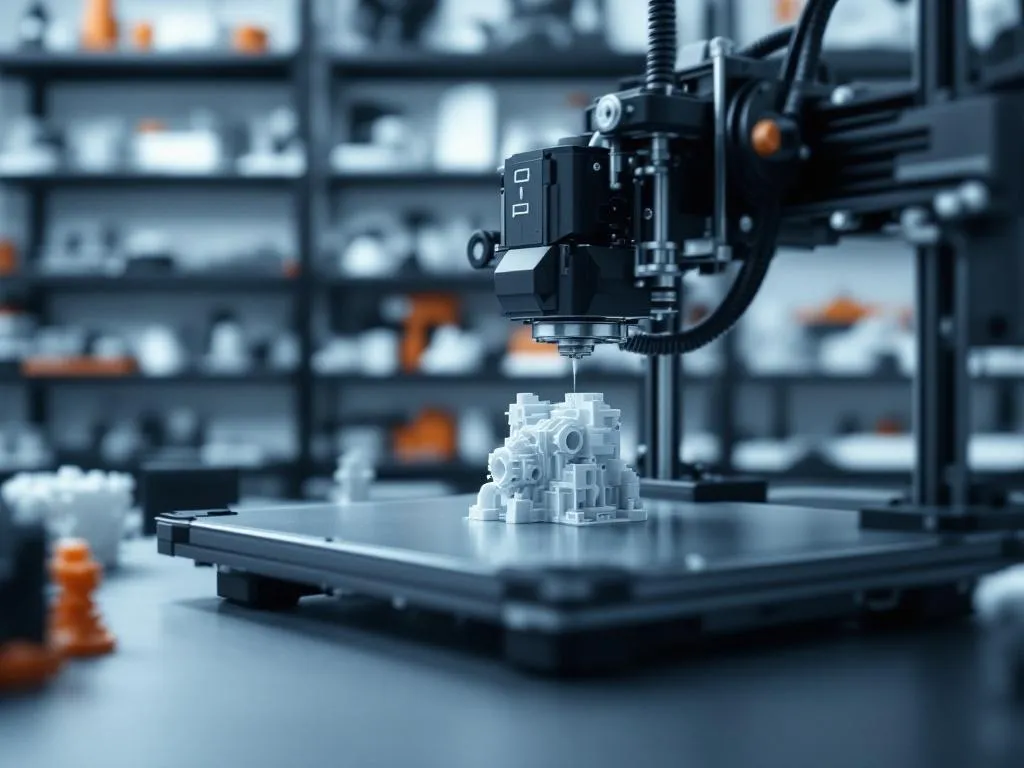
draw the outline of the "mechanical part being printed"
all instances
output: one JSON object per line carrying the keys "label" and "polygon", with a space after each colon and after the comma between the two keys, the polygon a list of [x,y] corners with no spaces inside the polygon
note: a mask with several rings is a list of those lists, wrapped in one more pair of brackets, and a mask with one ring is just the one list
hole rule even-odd
{"label": "mechanical part being printed", "polygon": [[552,522],[574,525],[639,521],[648,519],[640,500],[639,476],[620,457],[620,410],[608,407],[601,393],[568,393],[564,402],[553,404],[528,393],[519,393],[507,412],[511,435],[487,458],[491,480],[481,487],[476,503],[470,507],[469,518],[476,520],[502,520],[508,523]]}

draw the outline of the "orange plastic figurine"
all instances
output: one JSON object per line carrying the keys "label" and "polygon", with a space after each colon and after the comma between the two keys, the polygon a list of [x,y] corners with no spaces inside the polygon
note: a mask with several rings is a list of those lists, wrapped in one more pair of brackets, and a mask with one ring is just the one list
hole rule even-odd
{"label": "orange plastic figurine", "polygon": [[45,645],[19,641],[0,645],[0,691],[9,690],[22,690],[40,687],[56,674],[62,665],[62,658],[56,650]]}
{"label": "orange plastic figurine", "polygon": [[92,51],[110,51],[117,47],[119,36],[119,27],[114,8],[114,0],[88,0],[86,7],[82,29],[81,45],[84,49]]}
{"label": "orange plastic figurine", "polygon": [[112,652],[116,645],[115,639],[102,624],[92,596],[102,580],[102,566],[93,558],[87,542],[78,539],[64,540],[58,544],[51,568],[53,579],[61,589],[53,610],[52,625],[54,643],[64,655],[72,657],[85,657],[102,655]]}

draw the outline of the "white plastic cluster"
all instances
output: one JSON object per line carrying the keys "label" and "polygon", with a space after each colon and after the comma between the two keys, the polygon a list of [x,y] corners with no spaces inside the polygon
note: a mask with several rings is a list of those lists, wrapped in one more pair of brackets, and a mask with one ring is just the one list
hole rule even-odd
{"label": "white plastic cluster", "polygon": [[504,444],[489,455],[488,464],[491,480],[480,488],[476,503],[469,510],[469,519],[502,520],[508,523],[550,522],[577,525],[647,520],[640,498],[639,478],[621,457],[621,411],[607,406],[602,393],[574,393],[566,395],[565,401],[554,405],[529,393],[519,393],[508,411],[510,433]]}
{"label": "white plastic cluster", "polygon": [[25,472],[17,474],[0,486],[0,495],[16,518],[44,521],[53,534],[59,537],[74,536],[87,540],[97,560],[108,566],[116,565],[120,541],[125,535],[127,517],[134,500],[135,482],[131,475],[95,470],[86,472],[77,467],[65,466],[54,472]]}
{"label": "white plastic cluster", "polygon": [[336,485],[332,497],[337,503],[349,503],[365,501],[369,500],[371,487],[376,477],[376,473],[366,453],[362,451],[349,451],[339,457],[336,470],[333,476]]}

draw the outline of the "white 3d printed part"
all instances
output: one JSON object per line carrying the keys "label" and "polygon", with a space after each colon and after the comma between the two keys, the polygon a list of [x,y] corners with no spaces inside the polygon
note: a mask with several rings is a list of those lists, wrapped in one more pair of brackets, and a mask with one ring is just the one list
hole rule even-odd
{"label": "white 3d printed part", "polygon": [[620,458],[621,411],[607,406],[601,393],[567,393],[564,402],[553,404],[528,393],[519,393],[507,412],[510,432],[503,445],[489,454],[488,465],[491,480],[481,487],[476,502],[469,510],[470,520],[501,520],[507,523],[549,522],[576,525],[645,521],[647,516],[641,504],[638,475]]}

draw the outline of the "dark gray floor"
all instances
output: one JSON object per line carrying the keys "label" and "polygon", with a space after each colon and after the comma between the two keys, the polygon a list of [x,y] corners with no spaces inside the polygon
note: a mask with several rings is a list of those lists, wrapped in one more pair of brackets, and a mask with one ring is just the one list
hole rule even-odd
{"label": "dark gray floor", "polygon": [[339,604],[320,600],[289,616],[253,614],[214,599],[214,572],[155,554],[152,540],[128,545],[124,571],[103,587],[102,600],[106,616],[122,643],[115,657],[74,665],[44,694],[0,702],[0,767],[37,768],[72,765],[88,768],[304,768],[398,766],[501,768],[632,766],[831,768],[1024,766],[1024,714],[987,697],[979,681],[984,637],[969,626],[927,635],[825,636],[743,646],[614,679],[560,682],[520,675],[489,655],[357,628]]}

